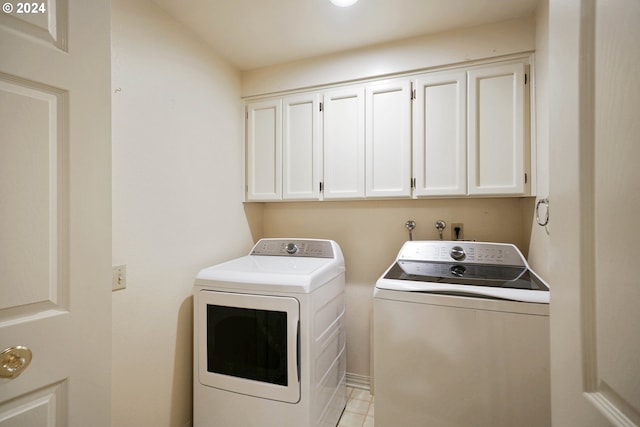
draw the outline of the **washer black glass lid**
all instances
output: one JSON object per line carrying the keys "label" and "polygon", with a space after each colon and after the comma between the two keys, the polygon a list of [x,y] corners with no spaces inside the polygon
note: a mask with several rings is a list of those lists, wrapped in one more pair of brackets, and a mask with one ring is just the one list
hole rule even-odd
{"label": "washer black glass lid", "polygon": [[480,286],[547,291],[550,289],[525,267],[487,264],[469,264],[442,262],[408,261],[403,260],[396,262],[383,278],[387,279],[452,284],[474,286]]}

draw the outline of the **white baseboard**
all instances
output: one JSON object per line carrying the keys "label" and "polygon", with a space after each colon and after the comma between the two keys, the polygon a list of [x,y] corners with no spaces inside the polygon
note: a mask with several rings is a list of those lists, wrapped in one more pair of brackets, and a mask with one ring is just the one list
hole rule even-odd
{"label": "white baseboard", "polygon": [[350,373],[348,371],[346,374],[346,382],[348,387],[362,389],[371,391],[371,378],[368,376]]}

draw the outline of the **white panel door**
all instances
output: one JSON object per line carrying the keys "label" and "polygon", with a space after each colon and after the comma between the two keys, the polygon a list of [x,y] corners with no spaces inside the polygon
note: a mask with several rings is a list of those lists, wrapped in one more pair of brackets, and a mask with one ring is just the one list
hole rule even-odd
{"label": "white panel door", "polygon": [[365,124],[364,87],[354,86],[324,93],[323,142],[323,163],[324,199],[338,199],[361,198],[365,197]]}
{"label": "white panel door", "polygon": [[518,195],[525,193],[525,145],[528,140],[525,134],[525,71],[523,62],[475,69],[468,71],[468,193],[477,195],[490,194]]}
{"label": "white panel door", "polygon": [[[596,0],[593,19],[595,23],[595,53],[594,136],[593,193],[595,216],[593,239],[590,243],[595,262],[586,262],[584,278],[592,275],[595,305],[591,307],[594,323],[585,325],[590,336],[588,350],[597,354],[597,360],[591,358],[586,365],[591,378],[587,386],[588,396],[605,415],[621,424],[640,426],[640,312],[637,307],[640,300],[640,283],[635,265],[638,261],[636,248],[640,237],[640,231],[634,227],[627,231],[627,225],[635,223],[640,209],[640,170],[636,161],[640,158],[640,74],[640,50],[637,43],[640,38],[640,3],[636,0]],[[611,233],[611,224],[621,225],[621,234]]]}
{"label": "white panel door", "polygon": [[252,102],[247,104],[247,190],[247,200],[255,201],[281,200],[282,194],[282,99],[277,99]]}
{"label": "white panel door", "polygon": [[315,93],[285,97],[283,101],[283,165],[282,170],[283,200],[293,200],[318,199],[320,191],[320,102],[320,95]]}
{"label": "white panel door", "polygon": [[550,3],[550,190],[551,211],[549,229],[552,247],[551,300],[552,421],[554,426],[584,427],[617,426],[640,426],[640,291],[637,268],[640,233],[635,225],[640,207],[640,145],[638,139],[640,132],[640,50],[637,43],[640,38],[640,3],[636,0],[573,0]]}
{"label": "white panel door", "polygon": [[365,148],[366,156],[366,197],[409,197],[411,192],[411,107],[410,80],[399,81],[366,87],[366,114],[365,118],[366,126]]}
{"label": "white panel door", "polygon": [[[0,210],[0,353],[0,426],[38,427],[65,426],[110,426],[111,374],[111,228],[110,3],[102,0],[51,0],[43,3],[4,2],[0,19]],[[26,348],[20,354],[15,347],[27,347],[32,353],[31,363],[17,376],[10,378],[28,358]]]}
{"label": "white panel door", "polygon": [[467,141],[466,134],[466,73],[462,71],[457,72],[430,73],[415,79],[414,88],[416,94],[413,111],[413,171],[415,179],[414,196],[465,195],[467,190],[466,173],[467,169],[466,154]]}

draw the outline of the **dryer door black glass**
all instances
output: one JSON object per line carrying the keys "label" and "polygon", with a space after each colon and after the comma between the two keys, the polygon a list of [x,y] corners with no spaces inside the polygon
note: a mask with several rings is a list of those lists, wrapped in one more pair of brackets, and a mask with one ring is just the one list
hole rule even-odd
{"label": "dryer door black glass", "polygon": [[285,386],[288,385],[287,331],[287,313],[285,312],[212,305],[207,304],[207,370],[210,372]]}

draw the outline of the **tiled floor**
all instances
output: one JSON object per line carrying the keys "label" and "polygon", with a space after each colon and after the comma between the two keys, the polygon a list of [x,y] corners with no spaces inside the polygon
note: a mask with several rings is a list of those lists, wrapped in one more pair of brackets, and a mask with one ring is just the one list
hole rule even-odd
{"label": "tiled floor", "polygon": [[373,427],[374,423],[374,400],[372,395],[366,390],[348,387],[347,390],[347,405],[337,427]]}

